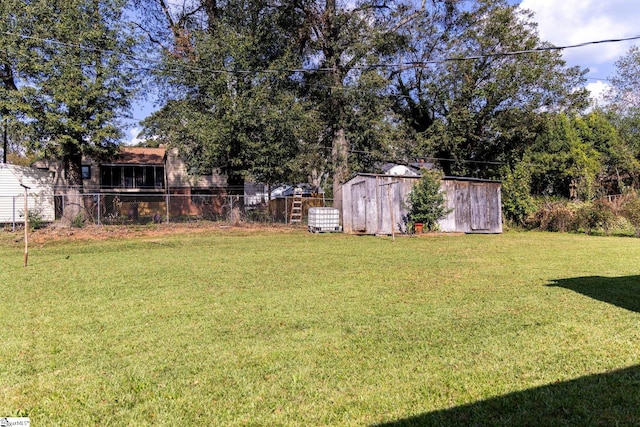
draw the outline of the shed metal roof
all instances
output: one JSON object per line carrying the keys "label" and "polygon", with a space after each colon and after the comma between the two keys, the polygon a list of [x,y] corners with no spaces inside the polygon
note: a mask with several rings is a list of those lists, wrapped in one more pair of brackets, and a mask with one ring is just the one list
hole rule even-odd
{"label": "shed metal roof", "polygon": [[[441,179],[446,180],[465,181],[476,182],[499,183],[502,181],[468,177],[449,176],[445,176]],[[358,176],[383,177],[406,178],[419,179],[419,176],[407,175],[392,175],[386,174],[364,173],[357,173],[350,179],[352,179]]]}

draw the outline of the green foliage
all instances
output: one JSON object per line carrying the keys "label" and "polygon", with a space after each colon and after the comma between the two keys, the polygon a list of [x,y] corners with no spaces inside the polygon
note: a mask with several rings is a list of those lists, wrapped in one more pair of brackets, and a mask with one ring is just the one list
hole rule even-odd
{"label": "green foliage", "polygon": [[528,216],[535,211],[535,204],[531,195],[530,182],[531,178],[529,170],[523,162],[519,162],[513,168],[503,167],[501,171],[501,191],[502,209],[505,219],[521,226],[525,225]]}
{"label": "green foliage", "polygon": [[583,200],[592,200],[597,194],[598,186],[597,177],[603,168],[601,160],[602,156],[600,152],[594,148],[591,141],[582,138],[577,128],[577,123],[580,119],[574,116],[568,116],[564,114],[546,116],[544,130],[536,137],[535,142],[527,151],[525,160],[531,164],[531,174],[532,190],[535,195],[554,196]]}
{"label": "green foliage", "polygon": [[635,236],[640,238],[640,199],[635,192],[628,196],[622,208],[622,213],[627,220],[631,223],[635,230]]}
{"label": "green foliage", "polygon": [[[281,8],[274,8],[265,1],[247,2],[232,1],[213,10],[206,7],[195,7],[190,13],[203,19],[185,21],[191,36],[181,39],[176,35],[171,48],[162,52],[169,71],[158,76],[172,89],[163,96],[164,107],[145,121],[145,135],[158,137],[157,142],[177,147],[194,174],[206,173],[213,168],[220,168],[229,175],[231,182],[240,183],[245,176],[271,185],[288,181],[297,169],[294,161],[305,141],[317,140],[316,118],[306,103],[298,95],[298,83],[294,72],[285,70],[300,68],[301,64],[297,51],[296,41],[301,24],[299,10],[291,4]],[[202,73],[201,69],[219,70],[215,73]],[[167,22],[166,32],[171,28],[171,22]],[[259,70],[247,73],[242,70]]]}
{"label": "green foliage", "polygon": [[[495,176],[495,172],[481,162],[510,161],[513,156],[519,157],[537,134],[539,110],[580,109],[586,105],[587,91],[575,89],[582,86],[584,71],[577,68],[568,68],[557,50],[534,55],[494,56],[481,58],[475,61],[450,61],[397,74],[394,87],[397,93],[396,108],[415,132],[424,136],[420,145],[411,144],[407,151],[414,156],[423,156],[427,153],[437,158],[452,159],[442,163],[446,174]],[[414,21],[413,32],[409,36],[410,48],[402,52],[403,61],[427,61],[450,57],[463,57],[488,52],[512,51],[537,48],[546,44],[539,39],[532,15],[502,0],[466,2],[437,2],[436,10]]]}
{"label": "green foliage", "polygon": [[591,234],[594,229],[601,227],[608,236],[611,224],[614,222],[616,215],[613,206],[607,200],[599,199],[592,202],[585,203],[577,210],[577,224],[584,229],[586,234]]}
{"label": "green foliage", "polygon": [[29,2],[1,2],[0,11],[6,19],[0,27],[0,41],[3,51],[0,55],[0,67],[6,75],[0,81],[0,112],[23,124],[30,137],[31,148],[50,157],[55,157],[64,160],[66,178],[71,185],[82,187],[80,164],[82,156],[97,157],[111,153],[122,135],[117,118],[129,109],[136,80],[133,72],[127,65],[133,52],[134,41],[122,20],[123,0],[77,0],[55,1],[36,0]]}
{"label": "green foliage", "polygon": [[[162,139],[157,141],[178,147],[194,172],[220,167],[233,178],[246,177],[268,183],[312,181],[319,186],[327,171],[345,181],[351,167],[360,170],[369,168],[387,152],[387,146],[395,140],[388,99],[384,95],[388,81],[377,69],[367,69],[366,64],[376,62],[396,49],[400,41],[389,29],[402,17],[392,12],[401,2],[391,2],[382,9],[372,3],[364,2],[356,10],[333,2],[319,3],[286,1],[275,7],[268,1],[241,2],[236,0],[219,4],[206,1],[193,1],[181,12],[159,10],[154,2],[137,1],[166,25],[164,38],[154,31],[154,39],[171,40],[162,55],[169,71],[161,73],[158,78],[170,88],[162,98],[163,109],[145,122],[145,134]],[[156,29],[148,16],[142,24]],[[353,155],[349,148],[367,153],[360,156]],[[202,74],[203,69],[216,71]],[[184,25],[186,31],[175,31]]]}
{"label": "green foliage", "polygon": [[83,215],[79,212],[72,220],[70,225],[74,228],[83,228],[85,223],[85,219]]}
{"label": "green foliage", "polygon": [[413,187],[411,191],[408,195],[409,215],[409,219],[413,224],[418,223],[422,223],[425,229],[433,231],[437,230],[438,226],[437,222],[446,216],[450,211],[445,205],[445,196],[441,189],[441,182],[442,174],[437,171],[424,171],[419,181]]}
{"label": "green foliage", "polygon": [[28,215],[28,223],[32,231],[33,230],[37,230],[46,227],[46,223],[40,213],[41,212],[29,210]]}
{"label": "green foliage", "polygon": [[636,94],[640,92],[640,84],[639,80],[640,72],[640,48],[637,46],[632,46],[616,63],[616,72],[611,79],[612,90],[608,94],[608,108],[616,112],[622,116],[639,118],[640,104]]}

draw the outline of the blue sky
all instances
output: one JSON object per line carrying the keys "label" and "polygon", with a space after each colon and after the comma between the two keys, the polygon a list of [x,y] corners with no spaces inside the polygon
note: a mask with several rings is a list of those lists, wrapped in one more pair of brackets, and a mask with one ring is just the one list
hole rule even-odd
{"label": "blue sky", "polygon": [[[538,24],[539,36],[544,40],[559,46],[573,45],[593,41],[632,37],[640,35],[640,0],[510,0],[510,4],[516,4],[535,13],[534,19]],[[596,100],[607,87],[607,80],[615,71],[614,62],[634,44],[640,44],[640,41],[630,42],[611,43],[564,50],[563,55],[569,66],[578,66],[589,69],[587,86]],[[136,105],[133,112],[134,121],[133,126],[129,131],[125,143],[137,143],[135,137],[140,130],[137,120],[146,118],[155,108],[149,102]]]}
{"label": "blue sky", "polygon": [[[538,24],[540,38],[559,46],[572,45],[592,41],[632,37],[640,35],[640,0],[521,0],[520,7],[535,12],[534,19]],[[564,50],[563,55],[568,64],[589,68],[587,87],[591,90],[593,96],[597,98],[607,86],[607,80],[615,71],[614,62],[634,44],[640,44],[640,40],[629,42],[611,43]]]}

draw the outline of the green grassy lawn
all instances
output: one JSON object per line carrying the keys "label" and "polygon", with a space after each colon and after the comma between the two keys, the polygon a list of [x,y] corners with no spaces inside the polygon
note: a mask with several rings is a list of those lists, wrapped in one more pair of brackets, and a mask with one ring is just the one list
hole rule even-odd
{"label": "green grassy lawn", "polygon": [[69,425],[288,425],[639,425],[640,417],[640,239],[540,233],[389,238],[260,231],[212,231],[208,233],[89,242],[59,242],[32,247],[27,269],[22,267],[22,247],[17,235],[0,234],[0,416],[29,416],[35,426]]}

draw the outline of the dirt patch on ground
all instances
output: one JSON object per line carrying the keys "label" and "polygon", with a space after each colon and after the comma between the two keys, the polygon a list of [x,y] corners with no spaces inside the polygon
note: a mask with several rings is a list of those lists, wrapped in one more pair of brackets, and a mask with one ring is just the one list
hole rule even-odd
{"label": "dirt patch on ground", "polygon": [[80,228],[67,227],[55,224],[29,233],[29,241],[38,244],[57,241],[100,240],[143,237],[153,237],[177,234],[215,232],[237,233],[248,232],[271,232],[286,233],[299,231],[307,228],[300,226],[289,226],[281,224],[264,224],[242,223],[234,225],[227,223],[204,222],[196,223],[172,224],[132,225],[91,225]]}

